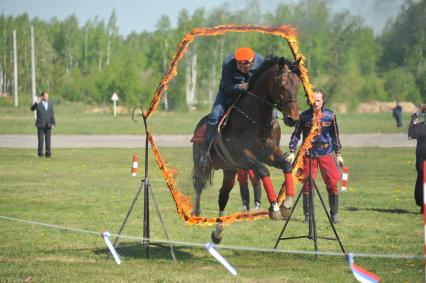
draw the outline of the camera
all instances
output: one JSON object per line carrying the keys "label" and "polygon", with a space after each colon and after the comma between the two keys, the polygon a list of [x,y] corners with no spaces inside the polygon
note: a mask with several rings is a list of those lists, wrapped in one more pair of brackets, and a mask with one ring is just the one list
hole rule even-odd
{"label": "camera", "polygon": [[412,114],[412,118],[415,119],[421,117],[425,117],[425,113],[420,112],[416,112]]}

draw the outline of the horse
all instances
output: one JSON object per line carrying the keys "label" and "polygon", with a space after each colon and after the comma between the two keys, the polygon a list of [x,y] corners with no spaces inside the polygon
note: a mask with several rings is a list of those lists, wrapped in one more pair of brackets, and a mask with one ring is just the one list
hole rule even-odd
{"label": "horse", "polygon": [[[297,105],[297,96],[300,83],[300,72],[298,68],[298,61],[291,61],[283,57],[268,56],[250,79],[247,91],[232,106],[233,110],[227,118],[226,126],[216,132],[210,150],[210,162],[202,165],[200,160],[202,143],[193,142],[193,172],[192,176],[195,194],[192,215],[199,216],[201,212],[200,206],[201,194],[207,183],[211,183],[213,170],[223,169],[223,180],[219,195],[219,217],[222,216],[229,198],[229,194],[234,185],[236,172],[241,169],[246,170],[252,169],[262,181],[270,203],[269,216],[275,220],[282,220],[292,207],[293,197],[286,198],[287,204],[279,208],[276,202],[277,198],[269,176],[269,171],[265,165],[272,166],[283,170],[286,182],[291,182],[292,189],[291,164],[286,160],[286,156],[280,149],[281,128],[273,112],[274,107],[284,114],[284,123],[288,126],[294,126],[299,118],[299,113]],[[218,244],[222,238],[223,224],[218,222],[212,234],[212,240]],[[206,122],[207,116],[205,116],[197,124],[194,133],[194,137],[197,132]]]}

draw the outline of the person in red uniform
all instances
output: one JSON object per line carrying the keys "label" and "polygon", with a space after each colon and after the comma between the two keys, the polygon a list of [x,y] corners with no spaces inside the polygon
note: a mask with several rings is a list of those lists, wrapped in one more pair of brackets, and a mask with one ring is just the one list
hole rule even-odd
{"label": "person in red uniform", "polygon": [[237,170],[237,178],[239,183],[240,189],[240,193],[243,203],[242,207],[242,211],[250,211],[250,194],[248,186],[248,178],[249,178],[253,187],[254,199],[254,210],[261,210],[261,189],[260,178],[255,174],[253,170]]}
{"label": "person in red uniform", "polygon": [[[340,174],[336,162],[343,167],[344,161],[341,155],[341,146],[339,138],[338,123],[337,125],[336,116],[332,110],[324,108],[325,95],[323,91],[318,89],[314,89],[314,103],[311,108],[301,113],[300,118],[291,137],[289,145],[290,153],[287,158],[288,162],[293,162],[295,158],[295,152],[302,133],[304,140],[308,135],[313,123],[314,112],[320,120],[320,131],[313,141],[310,153],[312,157],[312,175],[315,180],[317,173],[317,168],[319,167],[322,177],[325,183],[328,194],[329,200],[331,219],[334,224],[339,222],[338,214],[339,198],[339,193],[337,186],[340,179]],[[307,152],[304,158],[304,176],[305,180],[303,190],[303,206],[305,217],[304,223],[309,223],[309,183],[307,179],[309,175],[309,157]]]}

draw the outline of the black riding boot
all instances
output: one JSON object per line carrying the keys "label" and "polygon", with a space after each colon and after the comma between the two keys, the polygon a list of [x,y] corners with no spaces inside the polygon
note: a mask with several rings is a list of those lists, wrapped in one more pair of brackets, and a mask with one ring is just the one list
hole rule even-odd
{"label": "black riding boot", "polygon": [[248,185],[240,185],[240,193],[243,204],[242,209],[242,211],[249,211],[250,209],[250,195]]}
{"label": "black riding boot", "polygon": [[213,137],[214,132],[216,128],[216,125],[211,125],[208,123],[207,122],[206,127],[203,143],[201,151],[200,160],[200,164],[203,165],[207,163],[209,161],[210,157],[209,152],[209,148],[211,141]]}
{"label": "black riding boot", "polygon": [[331,219],[334,224],[339,223],[340,221],[338,217],[339,196],[340,195],[333,193],[329,193],[329,199],[330,211]]}
{"label": "black riding boot", "polygon": [[260,180],[259,182],[253,185],[254,197],[254,209],[256,210],[260,210],[261,208],[261,190]]}
{"label": "black riding boot", "polygon": [[303,193],[303,205],[304,217],[304,221],[302,221],[306,224],[309,224],[310,211],[309,200],[309,193]]}

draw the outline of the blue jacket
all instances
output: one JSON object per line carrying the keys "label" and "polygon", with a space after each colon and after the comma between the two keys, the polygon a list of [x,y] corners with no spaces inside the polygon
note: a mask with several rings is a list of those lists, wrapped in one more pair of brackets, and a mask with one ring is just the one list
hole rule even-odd
{"label": "blue jacket", "polygon": [[[341,144],[340,144],[338,127],[336,119],[336,116],[332,110],[326,109],[324,107],[323,115],[320,120],[320,126],[321,124],[320,132],[313,141],[311,152],[313,156],[322,156],[330,154],[334,151],[338,155],[341,151]],[[300,118],[295,127],[295,129],[291,137],[289,145],[290,151],[292,152],[296,151],[298,143],[300,139],[300,134],[303,133],[303,141],[308,135],[311,127],[311,123],[313,115],[312,109],[308,109],[300,114]]]}
{"label": "blue jacket", "polygon": [[255,53],[255,58],[250,70],[249,73],[245,74],[241,72],[237,69],[237,64],[235,59],[234,54],[230,54],[224,61],[222,67],[222,74],[219,87],[219,92],[224,94],[228,96],[235,96],[241,92],[238,85],[243,83],[247,83],[257,69],[262,63],[264,59],[262,55]]}

